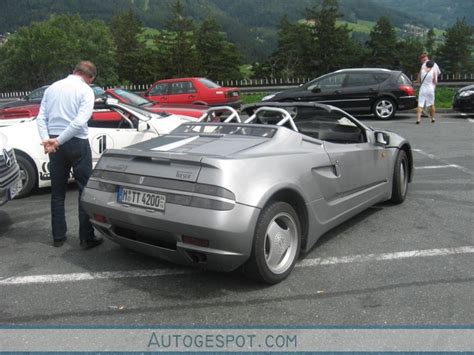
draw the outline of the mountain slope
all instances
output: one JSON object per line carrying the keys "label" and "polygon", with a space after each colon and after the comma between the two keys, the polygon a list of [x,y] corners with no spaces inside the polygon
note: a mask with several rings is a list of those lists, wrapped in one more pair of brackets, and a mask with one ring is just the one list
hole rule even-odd
{"label": "mountain slope", "polygon": [[[277,26],[282,16],[287,15],[290,21],[296,21],[305,17],[305,10],[319,4],[320,0],[181,0],[187,15],[199,22],[207,16],[215,17],[230,40],[236,43],[247,61],[260,60],[267,57],[275,49],[277,37]],[[170,18],[175,0],[26,0],[0,0],[0,32],[14,32],[18,27],[28,25],[33,21],[41,21],[47,19],[53,13],[79,14],[84,19],[101,19],[108,22],[115,14],[132,9],[147,27],[162,29]],[[474,1],[470,0],[419,0],[415,2],[411,0],[339,0],[339,7],[344,20],[351,21],[361,20],[376,21],[382,16],[390,16],[394,25],[400,28],[406,23],[430,27],[437,16],[443,19],[443,23],[450,24],[455,21],[455,17],[462,9],[461,3],[465,3],[472,8]],[[429,3],[433,3],[428,16],[420,9]],[[450,3],[453,10],[446,12],[442,4]]]}

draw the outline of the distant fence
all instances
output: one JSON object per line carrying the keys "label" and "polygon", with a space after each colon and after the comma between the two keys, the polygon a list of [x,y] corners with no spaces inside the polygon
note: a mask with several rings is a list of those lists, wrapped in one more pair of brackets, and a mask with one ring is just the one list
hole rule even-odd
{"label": "distant fence", "polygon": [[[270,90],[271,91],[275,89],[274,87],[291,87],[306,83],[315,78],[302,78],[274,78],[252,79],[235,80],[215,81],[220,85],[226,87],[237,87],[241,88],[241,91],[248,93]],[[442,74],[439,79],[440,84],[458,86],[464,84],[469,84],[470,82],[474,82],[474,73],[456,74],[451,74]],[[18,98],[28,95],[31,91],[16,91],[14,92],[6,92],[0,93],[0,99]],[[131,84],[129,85],[121,85],[121,87],[137,92],[144,92],[153,84]],[[117,86],[105,86],[104,89],[112,88]],[[412,81],[416,79],[412,75],[410,78]]]}

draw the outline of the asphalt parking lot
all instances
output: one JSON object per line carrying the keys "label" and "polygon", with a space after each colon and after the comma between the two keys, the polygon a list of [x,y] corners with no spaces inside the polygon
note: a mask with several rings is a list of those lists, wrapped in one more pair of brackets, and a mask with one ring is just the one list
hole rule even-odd
{"label": "asphalt parking lot", "polygon": [[474,236],[473,232],[474,192],[474,117],[444,112],[433,125],[426,117],[421,125],[415,125],[414,114],[402,114],[392,121],[378,121],[362,117],[363,121],[373,126],[392,130],[408,138],[413,147],[416,171],[406,201],[400,205],[381,204],[371,208],[323,236],[309,253],[301,257],[295,269],[288,279],[275,286],[257,284],[242,277],[238,271],[229,274],[206,272],[175,265],[132,252],[108,241],[98,248],[85,251],[80,249],[77,234],[77,190],[73,185],[68,189],[67,204],[69,239],[63,247],[54,249],[50,232],[49,191],[45,189],[27,198],[9,202],[0,208],[0,325],[183,325],[187,326],[202,325],[468,325],[474,318]]}

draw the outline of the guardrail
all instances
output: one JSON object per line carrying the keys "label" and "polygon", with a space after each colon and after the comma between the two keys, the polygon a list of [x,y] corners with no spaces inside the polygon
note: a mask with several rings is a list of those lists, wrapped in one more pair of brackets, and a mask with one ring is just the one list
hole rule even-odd
{"label": "guardrail", "polygon": [[[217,81],[218,84],[225,87],[239,87],[241,92],[248,93],[267,92],[271,92],[283,90],[303,84],[313,79],[314,78],[289,78],[285,79],[281,78],[266,78],[262,79],[247,79],[239,80]],[[474,83],[474,73],[470,73],[468,74],[442,74],[439,79],[439,85],[460,87]],[[4,101],[23,97],[29,94],[31,91],[16,91],[12,92],[6,92],[0,93],[0,101]],[[130,85],[121,85],[121,87],[137,92],[144,92],[153,84],[132,84]],[[117,86],[104,86],[106,90]],[[414,81],[414,76],[409,78]]]}

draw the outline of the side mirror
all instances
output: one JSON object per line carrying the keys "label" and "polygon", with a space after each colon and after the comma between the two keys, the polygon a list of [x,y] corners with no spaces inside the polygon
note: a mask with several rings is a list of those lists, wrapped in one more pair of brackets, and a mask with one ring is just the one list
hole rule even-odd
{"label": "side mirror", "polygon": [[384,132],[383,132],[378,131],[374,132],[375,139],[375,143],[376,145],[385,146],[389,144],[390,138],[388,134]]}
{"label": "side mirror", "polygon": [[148,123],[141,120],[139,120],[138,124],[137,131],[142,132],[146,131],[150,129],[150,125]]}
{"label": "side mirror", "polygon": [[321,92],[321,88],[316,86],[317,87],[312,88],[311,92],[315,93],[319,93]]}

